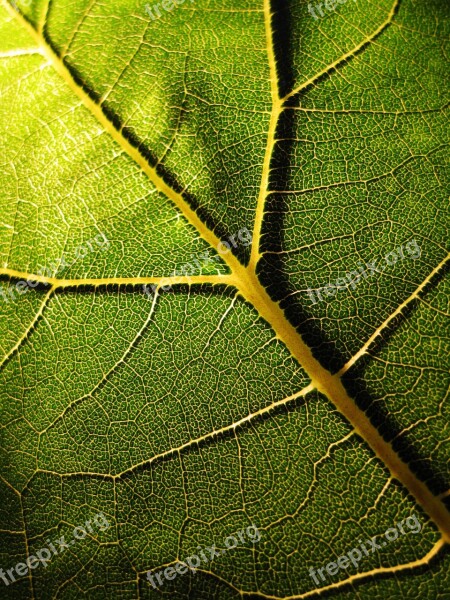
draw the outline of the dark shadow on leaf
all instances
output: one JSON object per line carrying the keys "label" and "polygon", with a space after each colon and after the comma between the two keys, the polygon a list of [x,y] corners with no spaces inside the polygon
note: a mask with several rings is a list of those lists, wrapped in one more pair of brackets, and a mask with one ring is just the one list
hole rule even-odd
{"label": "dark shadow on leaf", "polygon": [[[258,276],[273,300],[279,303],[290,323],[295,327],[320,363],[331,372],[336,372],[349,360],[338,348],[336,343],[320,328],[320,321],[298,298],[298,291],[292,285],[287,275],[281,252],[287,245],[285,240],[286,230],[285,220],[289,212],[288,195],[280,192],[291,188],[290,174],[295,168],[293,141],[295,137],[295,111],[285,110],[278,124],[276,139],[283,140],[277,144],[272,159],[270,188],[262,230],[260,251],[264,254],[257,267]],[[402,427],[395,417],[389,414],[369,391],[364,381],[363,372],[370,358],[366,357],[343,378],[343,383],[360,408],[364,410],[386,440],[393,443],[393,447],[420,479],[427,483],[433,493],[441,493],[447,490],[449,485],[428,458],[422,456],[417,448],[401,433]],[[289,3],[284,0],[274,0],[273,5],[274,11],[275,47],[281,58],[277,61],[283,77],[292,83],[292,70],[287,63],[292,56],[292,41],[288,25],[280,28],[280,21],[290,22]],[[416,303],[412,303],[375,342],[370,351],[372,356],[386,346],[391,336],[415,309]],[[433,278],[421,295],[435,287],[445,274],[445,268]],[[322,76],[321,80],[327,80],[337,67]],[[298,106],[299,98],[298,94],[290,100]],[[353,60],[355,55],[342,62],[340,66]],[[357,54],[362,53],[367,46],[363,46]]]}

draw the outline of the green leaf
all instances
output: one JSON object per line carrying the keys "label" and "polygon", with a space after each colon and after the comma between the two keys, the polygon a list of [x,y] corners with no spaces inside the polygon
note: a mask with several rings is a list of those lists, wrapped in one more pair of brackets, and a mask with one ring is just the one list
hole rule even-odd
{"label": "green leaf", "polygon": [[[16,0],[0,4],[0,120],[2,127],[0,274],[2,420],[1,424],[0,583],[2,599],[253,599],[290,600],[313,597],[445,599],[449,589],[449,448],[447,392],[449,386],[448,285],[448,69],[449,7],[445,0],[389,0],[310,4],[297,0],[195,0],[146,6],[138,0]],[[170,568],[196,554],[200,565],[184,574]]]}

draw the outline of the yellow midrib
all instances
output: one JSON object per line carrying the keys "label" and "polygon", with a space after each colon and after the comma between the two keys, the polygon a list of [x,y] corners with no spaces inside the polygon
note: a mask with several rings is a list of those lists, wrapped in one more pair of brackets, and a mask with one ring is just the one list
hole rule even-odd
{"label": "yellow midrib", "polygon": [[264,215],[264,211],[270,179],[270,168],[278,121],[282,112],[283,104],[279,96],[275,52],[273,44],[273,36],[271,28],[271,11],[270,0],[264,0],[264,10],[265,30],[268,52],[267,50],[270,76],[272,106],[270,118],[260,186],[255,212],[252,249],[249,264],[249,268],[255,271],[258,262],[261,257],[259,244]]}
{"label": "yellow midrib", "polygon": [[372,424],[366,415],[355,403],[345,389],[341,379],[337,374],[333,375],[315,359],[310,348],[303,340],[295,328],[287,321],[283,311],[278,304],[274,303],[265,289],[260,283],[255,274],[250,274],[248,269],[242,268],[248,274],[237,278],[235,284],[245,299],[254,306],[261,316],[269,323],[276,333],[310,377],[317,390],[326,395],[353,426],[355,430],[367,443],[388,468],[393,476],[405,486],[434,521],[439,528],[446,542],[450,543],[450,515],[443,503],[431,493],[427,486],[416,477],[407,464],[403,462]]}
{"label": "yellow midrib", "polygon": [[[325,394],[389,469],[393,476],[406,487],[437,525],[445,541],[450,543],[450,516],[444,505],[412,472],[407,464],[402,461],[371,423],[363,411],[358,408],[345,389],[339,376],[333,375],[327,370],[313,357],[312,352],[295,329],[288,321],[277,303],[273,302],[256,276],[254,259],[246,268],[234,256],[230,254],[222,258],[232,272],[227,278],[227,282],[236,287],[242,295],[270,325],[310,377],[317,390]],[[158,189],[174,202],[178,209],[208,243],[215,248],[220,240],[199,218],[186,201],[182,195],[174,191],[157,173],[139,152],[113,125],[107,118],[101,109],[75,82],[65,66],[36,30],[14,11],[6,0],[1,0],[9,11],[20,20],[34,38],[56,70],[83,103],[127,154],[134,159]],[[281,112],[279,102],[272,93],[274,101],[271,130],[268,136],[268,146],[275,143],[276,116]],[[269,165],[272,148],[267,148],[266,155],[267,164],[263,176],[262,191],[268,182]],[[263,200],[266,194],[260,192],[257,214],[262,224]],[[269,2],[265,0],[265,18],[270,20]],[[58,287],[57,279],[53,284],[54,288]],[[84,280],[77,280],[79,286]]]}

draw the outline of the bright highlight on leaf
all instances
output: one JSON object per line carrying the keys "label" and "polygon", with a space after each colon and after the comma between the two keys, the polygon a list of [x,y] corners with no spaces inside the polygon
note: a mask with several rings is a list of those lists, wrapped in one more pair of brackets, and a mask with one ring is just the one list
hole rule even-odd
{"label": "bright highlight on leaf", "polygon": [[145,4],[138,0],[2,0],[0,7],[0,120],[2,127],[0,251],[1,371],[0,590],[5,599],[62,599],[297,600],[313,597],[436,600],[449,596],[450,495],[448,402],[450,345],[448,332],[449,48],[449,5],[445,0],[395,0],[311,3],[301,0],[191,0]]}

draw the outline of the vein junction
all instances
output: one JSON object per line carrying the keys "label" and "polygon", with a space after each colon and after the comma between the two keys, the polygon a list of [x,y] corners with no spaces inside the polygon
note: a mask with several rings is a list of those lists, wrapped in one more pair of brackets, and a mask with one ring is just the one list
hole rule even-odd
{"label": "vein junction", "polygon": [[[386,20],[369,38],[283,98],[279,94],[277,83],[278,79],[273,36],[270,0],[264,0],[264,13],[271,84],[272,107],[260,188],[257,200],[252,250],[249,263],[246,267],[232,254],[221,257],[230,269],[230,275],[195,276],[181,281],[178,276],[176,283],[199,284],[216,284],[233,286],[244,299],[256,308],[259,314],[270,326],[311,378],[312,388],[324,393],[352,425],[355,431],[363,438],[396,478],[406,487],[437,525],[445,541],[450,543],[450,516],[441,499],[435,497],[393,450],[350,396],[344,386],[340,376],[344,373],[333,375],[318,362],[295,328],[290,324],[280,306],[272,300],[256,275],[256,270],[260,257],[259,243],[264,217],[264,209],[269,187],[270,166],[276,139],[276,132],[279,119],[286,106],[287,101],[353,55],[391,23],[398,4],[396,0]],[[100,107],[78,84],[53,50],[46,43],[42,36],[27,23],[3,0],[10,11],[19,18],[38,44],[42,52],[76,95],[102,126],[120,146],[142,169],[157,188],[171,200],[188,221],[211,246],[216,247],[220,240],[205,224],[189,204],[183,194],[172,189],[142,155],[111,122]],[[170,283],[170,278],[151,277],[92,279],[62,279],[41,277],[3,267],[0,274],[14,278],[30,279],[51,286],[47,300],[56,289],[82,286],[159,284],[163,280]],[[387,323],[377,330],[376,335],[380,335]],[[371,340],[362,351],[366,351]]]}

